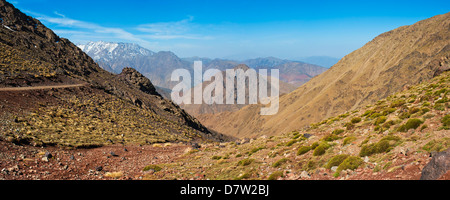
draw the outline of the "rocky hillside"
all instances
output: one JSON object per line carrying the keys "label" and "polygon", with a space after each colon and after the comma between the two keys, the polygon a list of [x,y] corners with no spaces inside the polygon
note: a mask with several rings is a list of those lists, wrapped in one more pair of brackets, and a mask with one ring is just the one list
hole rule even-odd
{"label": "rocky hillside", "polygon": [[169,143],[137,146],[117,144],[91,149],[65,149],[50,147],[45,148],[17,145],[0,140],[0,179],[24,179],[28,180],[41,179],[74,179],[90,180],[94,179],[149,180],[277,180],[399,180],[450,180],[448,164],[450,153],[450,92],[450,72],[446,72],[431,80],[411,87],[407,90],[392,95],[360,110],[354,110],[327,119],[303,129],[291,130],[275,136],[263,136],[251,139],[246,138],[231,142],[208,142],[191,145],[184,143]]}
{"label": "rocky hillside", "polygon": [[66,39],[60,38],[37,20],[24,14],[5,1],[0,0],[0,16],[1,20],[0,33],[0,95],[2,100],[0,104],[0,118],[1,138],[11,142],[38,145],[56,145],[78,147],[88,147],[119,143],[151,143],[172,141],[223,140],[223,136],[213,133],[208,130],[195,119],[170,101],[164,99],[156,92],[152,83],[136,70],[126,68],[117,76],[102,69],[83,51]]}
{"label": "rocky hillside", "polygon": [[239,137],[245,137],[261,135],[277,135],[292,129],[297,129],[312,123],[316,123],[332,116],[342,114],[349,110],[362,108],[405,88],[431,79],[441,72],[449,69],[450,47],[450,12],[421,21],[409,26],[404,26],[380,35],[359,49],[346,56],[331,68],[325,72],[317,76],[291,93],[280,98],[280,109],[277,115],[269,116],[259,116],[259,106],[248,106],[235,113],[222,113],[218,115],[206,115],[199,117],[200,121],[208,127],[223,133]]}
{"label": "rocky hillside", "polygon": [[[239,180],[243,179],[274,180],[280,179],[293,180],[407,180],[430,179],[441,179],[448,180],[450,176],[448,165],[450,146],[450,71],[418,85],[410,86],[408,90],[391,95],[359,110],[352,110],[341,115],[337,115],[317,123],[311,124],[305,128],[284,132],[276,136],[263,136],[252,139],[243,139],[237,142],[209,144],[203,144],[201,149],[186,148],[175,163],[160,163],[156,165],[162,169],[157,172],[147,173],[143,171],[141,176],[148,179],[230,179]],[[434,164],[428,164],[431,160]]]}

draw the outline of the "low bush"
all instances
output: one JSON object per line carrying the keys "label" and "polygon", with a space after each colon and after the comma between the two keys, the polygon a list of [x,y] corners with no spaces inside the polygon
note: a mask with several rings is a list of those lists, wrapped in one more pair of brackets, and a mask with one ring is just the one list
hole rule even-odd
{"label": "low bush", "polygon": [[247,158],[247,159],[240,160],[237,164],[239,166],[245,166],[249,165],[254,162],[254,159]]}
{"label": "low bush", "polygon": [[337,129],[333,131],[332,134],[337,135],[338,135],[344,132],[344,130],[342,129]]}
{"label": "low bush", "polygon": [[363,145],[361,148],[359,155],[360,157],[369,156],[373,155],[374,154],[389,152],[400,140],[400,137],[396,136],[388,135],[381,139],[379,142],[366,145]]}
{"label": "low bush", "polygon": [[379,117],[375,120],[374,125],[379,125],[383,123],[387,120],[387,117],[385,116],[381,116]]}
{"label": "low bush", "polygon": [[297,155],[302,155],[310,151],[311,149],[311,147],[309,146],[301,146],[298,148]]}
{"label": "low bush", "polygon": [[283,171],[275,171],[277,172],[273,172],[268,178],[268,180],[277,180],[278,178],[283,176]]}
{"label": "low bush", "polygon": [[450,114],[448,114],[444,116],[441,120],[443,127],[445,130],[449,130],[450,128]]}
{"label": "low bush", "polygon": [[319,147],[319,142],[313,142],[315,143],[311,144],[311,149],[315,149],[318,145]]}
{"label": "low bush", "polygon": [[414,119],[409,119],[405,124],[399,127],[398,131],[402,132],[406,132],[411,129],[415,129],[419,127],[423,122],[423,121],[419,119],[413,118]]}
{"label": "low bush", "polygon": [[321,140],[330,142],[336,140],[340,139],[342,138],[334,134],[329,134],[325,136],[321,139]]}
{"label": "low bush", "polygon": [[450,147],[450,138],[441,138],[443,139],[433,140],[431,141],[426,144],[422,147],[422,149],[428,152],[439,152],[445,150]]}
{"label": "low bush", "polygon": [[364,162],[360,157],[354,156],[349,156],[338,166],[337,171],[339,174],[342,170],[346,170],[349,169],[353,170],[357,169],[360,165],[364,163]]}
{"label": "low bush", "polygon": [[283,164],[289,161],[289,159],[287,158],[283,158],[279,160],[272,164],[272,167],[276,168],[277,167],[281,166]]}
{"label": "low bush", "polygon": [[326,150],[331,146],[328,143],[324,142],[323,142],[318,145],[320,146],[318,146],[314,149],[313,156],[320,156],[324,154],[325,154]]}
{"label": "low bush", "polygon": [[357,139],[355,136],[348,136],[350,137],[346,137],[343,141],[343,146],[347,145],[348,144],[349,144]]}
{"label": "low bush", "polygon": [[356,117],[351,119],[351,123],[355,124],[361,122],[361,118],[360,117]]}
{"label": "low bush", "polygon": [[144,167],[143,171],[147,171],[152,170],[155,172],[161,171],[162,169],[160,166],[156,165],[148,165]]}
{"label": "low bush", "polygon": [[401,99],[400,100],[396,100],[391,103],[391,108],[394,108],[399,107],[405,104],[407,102],[405,100]]}
{"label": "low bush", "polygon": [[339,166],[343,161],[349,157],[349,155],[343,154],[335,156],[332,158],[331,158],[325,166],[326,169],[330,169],[334,166]]}

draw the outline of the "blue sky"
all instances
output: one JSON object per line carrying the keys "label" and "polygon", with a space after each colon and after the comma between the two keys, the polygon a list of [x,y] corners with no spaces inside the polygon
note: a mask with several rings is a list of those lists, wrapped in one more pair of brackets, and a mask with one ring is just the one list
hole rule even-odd
{"label": "blue sky", "polygon": [[364,0],[342,1],[299,1],[277,0],[269,1],[229,0],[225,1],[201,0],[129,0],[125,1],[111,0],[86,0],[68,1],[46,0],[7,0],[25,13],[38,19],[61,36],[67,38],[76,43],[101,40],[105,41],[137,43],[153,51],[172,51],[181,57],[197,56],[215,58],[248,58],[270,56],[288,59],[297,59],[310,56],[319,56],[342,57],[359,48],[379,34],[404,25],[410,25],[418,21],[440,14],[450,12],[450,0],[406,1],[385,0],[369,1]]}

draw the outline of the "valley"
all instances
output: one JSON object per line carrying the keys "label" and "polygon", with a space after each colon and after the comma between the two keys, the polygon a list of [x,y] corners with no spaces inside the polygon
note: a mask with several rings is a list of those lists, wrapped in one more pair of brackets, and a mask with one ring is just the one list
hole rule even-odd
{"label": "valley", "polygon": [[[68,39],[60,37],[37,19],[27,15],[5,0],[0,0],[0,107],[0,180],[449,180],[450,130],[450,13],[439,15],[382,33],[329,68],[303,62],[269,57],[250,59],[241,61],[195,57],[181,58],[169,51],[154,52],[133,43],[111,42],[91,42],[76,45]],[[279,87],[279,111],[274,115],[261,115],[260,110],[267,105],[249,103],[250,89],[244,90],[245,104],[177,105],[168,96],[177,82],[170,82],[171,71],[178,69],[193,71],[193,62],[203,61],[204,69],[218,69],[218,76],[226,76],[226,69],[239,69],[243,71],[265,69],[280,69],[279,85],[272,85],[274,77],[257,74],[258,80],[267,80],[268,88]],[[209,80],[198,86],[191,85],[190,93],[197,89],[203,90],[213,81]],[[333,59],[317,60],[311,57],[316,63],[333,63]],[[235,82],[230,90],[236,91],[240,88]],[[186,19],[177,25],[191,22]]]}

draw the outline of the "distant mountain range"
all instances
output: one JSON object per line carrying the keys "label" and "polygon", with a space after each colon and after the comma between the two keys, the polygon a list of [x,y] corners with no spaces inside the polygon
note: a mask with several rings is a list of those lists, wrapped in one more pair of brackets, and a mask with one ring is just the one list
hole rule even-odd
{"label": "distant mountain range", "polygon": [[318,65],[324,67],[329,68],[336,64],[341,58],[338,58],[326,56],[313,56],[309,57],[299,58],[298,60],[308,63]]}
{"label": "distant mountain range", "polygon": [[293,85],[297,87],[303,84],[315,76],[324,72],[327,68],[298,61],[285,60],[272,57],[251,59],[243,61],[239,61],[222,59],[215,59],[196,57],[180,58],[170,51],[163,51],[155,53],[136,44],[124,43],[118,43],[100,41],[96,42],[90,42],[86,44],[80,44],[77,46],[91,57],[104,69],[113,73],[120,73],[124,67],[131,67],[136,69],[150,79],[156,87],[170,89],[177,83],[169,81],[172,71],[181,68],[191,70],[193,69],[193,62],[199,60],[203,61],[203,70],[211,69],[213,68],[223,71],[227,69],[231,69],[240,64],[244,64],[252,68],[257,69],[266,68],[270,69],[275,68],[280,69],[280,80]]}
{"label": "distant mountain range", "polygon": [[280,98],[280,109],[276,115],[268,116],[259,115],[260,106],[247,106],[236,112],[224,112],[213,115],[196,116],[206,127],[220,132],[238,137],[251,137],[264,134],[268,136],[286,133],[293,130],[300,129],[311,124],[320,122],[330,117],[356,111],[391,95],[417,84],[431,79],[443,71],[450,70],[449,60],[450,56],[450,12],[421,21],[409,26],[403,26],[378,36],[359,49],[347,55],[325,72],[317,76],[292,92]]}

